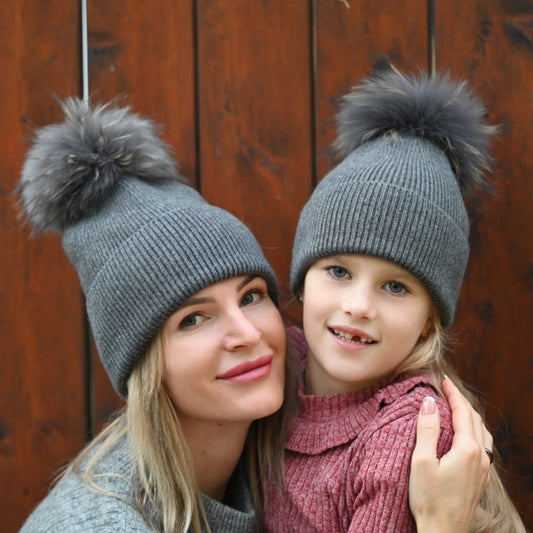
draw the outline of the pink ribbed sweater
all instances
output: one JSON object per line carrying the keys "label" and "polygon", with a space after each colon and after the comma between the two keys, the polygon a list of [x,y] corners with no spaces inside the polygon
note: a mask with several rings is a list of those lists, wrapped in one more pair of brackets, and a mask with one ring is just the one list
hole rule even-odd
{"label": "pink ribbed sweater", "polygon": [[409,510],[408,499],[408,481],[411,457],[416,437],[416,424],[420,406],[424,397],[430,395],[436,399],[441,415],[441,433],[438,445],[438,457],[442,456],[451,446],[453,433],[449,408],[437,395],[425,376],[417,376],[399,382],[378,384],[363,390],[331,396],[309,396],[300,391],[300,409],[286,446],[286,491],[280,499],[274,491],[270,493],[265,508],[264,520],[266,532],[303,533],[324,532],[393,533],[416,532],[415,524]]}

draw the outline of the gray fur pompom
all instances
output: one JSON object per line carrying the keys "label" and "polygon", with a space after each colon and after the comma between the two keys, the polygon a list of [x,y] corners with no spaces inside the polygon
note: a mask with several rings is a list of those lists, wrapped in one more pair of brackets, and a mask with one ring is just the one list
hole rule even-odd
{"label": "gray fur pompom", "polygon": [[147,181],[166,179],[184,181],[179,175],[169,147],[157,137],[157,125],[150,120],[131,113],[128,107],[122,108],[105,105],[93,107],[76,98],[70,98],[61,103],[65,117],[64,122],[47,126],[38,130],[26,157],[17,189],[24,212],[36,232],[48,230],[60,231],[96,210],[115,188],[120,181],[131,176]]}
{"label": "gray fur pompom", "polygon": [[333,146],[340,156],[344,157],[365,142],[380,136],[409,134],[429,140],[441,148],[447,156],[464,196],[477,187],[487,190],[492,189],[484,174],[491,169],[493,161],[489,151],[491,136],[497,132],[497,127],[486,123],[486,108],[472,93],[465,82],[453,82],[448,75],[439,74],[432,77],[423,73],[419,75],[404,75],[389,65],[388,69],[377,71],[342,98],[337,119],[339,136]]}

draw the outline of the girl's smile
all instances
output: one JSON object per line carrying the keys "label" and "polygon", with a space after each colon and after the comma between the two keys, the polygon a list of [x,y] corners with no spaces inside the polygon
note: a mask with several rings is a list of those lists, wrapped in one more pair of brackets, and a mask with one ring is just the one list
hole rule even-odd
{"label": "girl's smile", "polygon": [[327,329],[329,329],[331,333],[339,339],[339,341],[345,342],[357,345],[365,345],[374,344],[376,341],[369,335],[362,331],[343,326],[331,326]]}

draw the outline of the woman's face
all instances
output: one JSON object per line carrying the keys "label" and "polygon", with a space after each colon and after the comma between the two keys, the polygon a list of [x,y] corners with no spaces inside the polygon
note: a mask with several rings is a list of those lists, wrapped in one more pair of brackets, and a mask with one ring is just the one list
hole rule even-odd
{"label": "woman's face", "polygon": [[283,401],[285,357],[285,331],[279,312],[269,296],[266,282],[260,277],[239,276],[212,285],[195,294],[181,305],[167,320],[163,328],[164,366],[163,381],[182,423],[211,422],[218,424],[229,422],[249,422],[269,415],[279,409]]}

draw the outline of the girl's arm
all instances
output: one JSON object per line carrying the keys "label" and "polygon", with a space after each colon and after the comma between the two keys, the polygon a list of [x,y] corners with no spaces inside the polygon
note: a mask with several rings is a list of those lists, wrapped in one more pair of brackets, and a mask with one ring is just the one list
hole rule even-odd
{"label": "girl's arm", "polygon": [[435,456],[440,427],[439,414],[434,399],[425,400],[421,408],[417,429],[417,443],[412,458],[411,471],[409,483],[409,503],[417,524],[417,532],[422,533],[467,533],[475,510],[487,485],[490,462],[484,448],[492,449],[492,437],[484,426],[479,415],[449,379],[444,379],[442,389],[451,407],[454,432],[452,449],[439,460]]}

